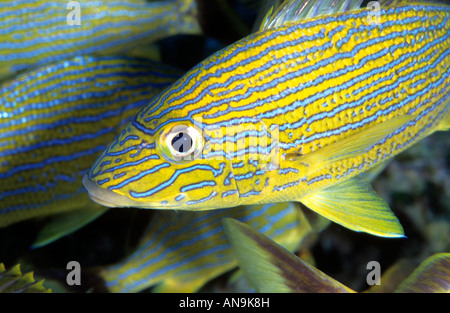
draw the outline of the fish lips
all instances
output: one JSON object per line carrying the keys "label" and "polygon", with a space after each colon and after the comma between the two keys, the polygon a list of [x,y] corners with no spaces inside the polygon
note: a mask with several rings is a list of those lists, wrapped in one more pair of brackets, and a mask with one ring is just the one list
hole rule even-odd
{"label": "fish lips", "polygon": [[95,202],[103,206],[108,207],[128,207],[149,208],[153,206],[148,203],[144,203],[133,200],[128,197],[124,195],[119,194],[113,191],[99,187],[96,183],[89,178],[87,173],[83,178],[82,182],[84,186],[88,192],[90,198]]}

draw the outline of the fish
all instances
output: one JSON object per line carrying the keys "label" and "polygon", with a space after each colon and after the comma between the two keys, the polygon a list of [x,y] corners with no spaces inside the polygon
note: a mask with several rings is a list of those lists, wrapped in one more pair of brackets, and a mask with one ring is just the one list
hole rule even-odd
{"label": "fish", "polygon": [[448,129],[450,124],[449,100],[450,82],[450,6],[427,2],[381,1],[377,9],[360,7],[360,1],[311,1],[291,0],[268,13],[259,30],[210,56],[188,71],[168,89],[151,100],[133,119],[92,165],[83,182],[92,200],[107,207],[128,207],[148,209],[200,211],[247,205],[297,201],[332,221],[352,230],[389,238],[405,237],[402,225],[389,206],[360,175],[388,160],[434,132]]}
{"label": "fish", "polygon": [[159,210],[155,212],[136,249],[128,256],[119,262],[101,268],[96,275],[103,281],[104,286],[109,292],[120,293],[140,292],[151,287],[153,292],[196,292],[209,281],[218,276],[233,269],[238,265],[225,234],[222,223],[223,218],[233,218],[247,224],[251,225],[271,238],[290,251],[294,251],[305,237],[312,232],[314,224],[308,220],[302,211],[298,203],[279,203],[275,204],[256,205],[198,212],[188,211],[171,211]]}
{"label": "fish", "polygon": [[15,1],[13,6],[9,1],[2,0],[0,6],[0,78],[13,76],[26,70],[36,67],[81,55],[109,55],[124,54],[128,55],[141,53],[142,47],[167,37],[180,34],[200,34],[201,30],[197,18],[197,6],[195,0],[180,0],[158,1],[133,0],[119,1],[106,0],[94,1],[77,1],[55,0],[45,1],[39,0],[29,1],[25,0]]}
{"label": "fish", "polygon": [[151,60],[121,56],[78,56],[30,71],[0,86],[0,228],[28,219],[68,212],[85,208],[88,212],[104,208],[90,201],[82,184],[82,179],[92,163],[121,129],[139,109],[147,103],[149,98],[168,87],[180,77],[183,72],[171,66]]}
{"label": "fish", "polygon": [[53,291],[50,289],[45,287],[44,280],[35,281],[34,277],[33,272],[23,273],[20,268],[20,263],[14,266],[7,269],[5,268],[4,264],[0,262],[0,293],[50,293]]}
{"label": "fish", "polygon": [[[224,225],[224,230],[238,261],[239,266],[252,286],[257,292],[276,293],[316,293],[320,292],[333,293],[352,293],[357,292],[346,286],[295,255],[260,232],[253,227],[232,218],[224,218],[222,221]],[[388,286],[394,284],[393,292],[402,293],[439,293],[450,292],[450,253],[440,252],[427,257],[410,275],[406,277],[395,286],[395,282],[398,277],[388,275],[389,268],[381,278],[381,284]],[[373,287],[364,292],[378,292]]]}
{"label": "fish", "polygon": [[258,292],[277,293],[300,292],[312,292],[316,293],[320,292],[333,293],[353,293],[354,291],[346,286],[335,280],[321,271],[298,257],[261,233],[253,227],[231,218],[224,218],[223,221],[224,230],[238,261],[239,266],[243,271],[251,286]]}
{"label": "fish", "polygon": [[400,293],[450,293],[450,253],[446,252],[439,252],[441,253],[436,253],[428,257],[403,281],[396,288],[395,292]]}

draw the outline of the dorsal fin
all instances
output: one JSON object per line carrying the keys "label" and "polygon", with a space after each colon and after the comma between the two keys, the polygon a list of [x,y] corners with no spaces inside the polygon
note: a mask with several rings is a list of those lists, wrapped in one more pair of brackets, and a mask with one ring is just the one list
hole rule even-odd
{"label": "dorsal fin", "polygon": [[286,23],[329,14],[359,9],[363,0],[287,0],[282,3],[276,8],[273,7],[261,24],[260,30],[264,30],[277,27]]}
{"label": "dorsal fin", "polygon": [[[285,1],[275,1],[272,7],[263,20],[259,29],[261,31],[277,27],[284,24],[306,19],[327,15],[352,11],[362,9],[364,0],[287,0]],[[403,3],[407,3],[407,0],[381,0],[376,1],[380,7],[386,7]]]}

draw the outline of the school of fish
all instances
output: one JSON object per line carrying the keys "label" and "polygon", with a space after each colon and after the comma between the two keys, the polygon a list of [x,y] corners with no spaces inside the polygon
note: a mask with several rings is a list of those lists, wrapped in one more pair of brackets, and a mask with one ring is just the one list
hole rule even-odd
{"label": "school of fish", "polygon": [[449,119],[450,57],[450,6],[436,4],[397,2],[380,6],[378,21],[373,22],[369,8],[296,19],[285,12],[294,11],[306,1],[292,1],[264,24],[259,31],[214,54],[190,70],[168,89],[151,100],[135,117],[96,161],[83,181],[93,201],[108,207],[131,207],[197,211],[254,204],[299,201],[314,211],[350,229],[388,237],[403,237],[403,230],[398,220],[384,201],[358,176],[394,156],[435,131],[447,128]]}
{"label": "school of fish", "polygon": [[[361,8],[361,0],[280,0],[265,16],[256,32],[215,53],[185,73],[170,66],[141,57],[156,40],[178,34],[199,34],[195,0],[146,1],[132,0],[117,2],[108,0],[83,2],[81,27],[73,27],[67,21],[67,1],[35,1],[31,4],[22,0],[14,7],[0,0],[0,185],[0,227],[35,218],[59,216],[42,234],[36,246],[46,244],[88,223],[111,207],[156,209],[135,251],[117,263],[101,268],[96,272],[109,292],[137,292],[153,287],[155,292],[196,292],[208,282],[238,265],[222,223],[224,218],[236,219],[253,227],[288,250],[293,252],[309,233],[325,228],[330,220],[350,229],[384,237],[404,237],[403,228],[385,201],[372,190],[367,174],[379,171],[389,159],[436,131],[448,129],[450,124],[450,6],[433,2],[379,1],[375,16],[372,8]],[[305,217],[296,201],[326,218],[316,225]]]}

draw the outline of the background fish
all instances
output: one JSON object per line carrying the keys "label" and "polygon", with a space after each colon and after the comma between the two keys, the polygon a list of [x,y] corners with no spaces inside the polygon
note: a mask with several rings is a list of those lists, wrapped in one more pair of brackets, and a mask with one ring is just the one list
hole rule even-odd
{"label": "background fish", "polygon": [[239,266],[244,272],[246,277],[254,289],[258,292],[276,293],[299,292],[303,293],[312,292],[318,293],[319,292],[348,293],[354,291],[323,273],[311,265],[297,257],[262,234],[252,227],[231,218],[225,218],[223,221],[225,233],[230,242],[231,247],[237,258]]}
{"label": "background fish", "polygon": [[145,45],[176,34],[200,34],[200,28],[196,18],[197,11],[195,0],[180,0],[158,1],[133,0],[119,1],[106,0],[94,1],[79,1],[80,11],[80,25],[72,25],[67,20],[72,19],[74,7],[68,5],[70,1],[62,0],[43,1],[39,0],[30,1],[26,0],[16,1],[12,5],[10,1],[2,0],[0,4],[0,78],[17,73],[34,66],[70,58],[75,56],[88,54],[107,55],[122,53],[131,54],[134,48],[144,49]]}
{"label": "background fish", "polygon": [[[368,286],[365,277],[367,273],[366,264],[372,259],[380,262],[383,273],[381,286],[385,292],[392,292],[394,288],[387,290],[388,282],[384,270],[390,271],[390,265],[400,259],[406,259],[414,263],[410,271],[406,271],[403,263],[398,267],[407,275],[427,256],[437,252],[449,252],[450,225],[449,221],[450,199],[450,183],[448,167],[450,144],[448,134],[442,132],[430,136],[394,158],[374,184],[376,191],[389,203],[404,226],[406,238],[391,240],[353,232],[333,224],[318,235],[315,240],[308,240],[307,251],[303,242],[297,255],[338,281],[357,291],[366,290]],[[44,285],[56,292],[92,292],[90,267],[111,264],[124,257],[132,250],[148,218],[161,212],[157,210],[135,210],[116,208],[108,212],[82,229],[51,244],[34,250],[29,249],[37,231],[49,219],[39,220],[33,219],[0,229],[0,252],[1,260],[8,269],[19,262],[25,272],[34,271],[37,280],[45,279]],[[213,43],[204,36],[178,36],[162,43],[164,59],[177,65],[179,60],[185,62],[193,56],[192,52],[180,48],[172,42],[183,42],[195,48],[195,52],[216,49],[219,36],[210,32]],[[230,275],[220,275],[199,291],[228,292],[239,292],[248,291],[240,278],[237,283],[226,283]],[[82,286],[68,286],[66,280],[68,260],[76,260],[81,263]],[[229,5],[233,11],[252,18],[249,6],[242,8],[241,3],[260,2],[267,2],[258,0],[220,0],[221,4]],[[230,20],[218,19],[208,10],[204,11],[219,30],[225,27],[227,34],[231,33]],[[204,0],[210,4],[212,10],[217,10],[216,1]],[[305,210],[306,217],[316,216],[313,211]],[[72,211],[71,217],[78,216],[79,210]],[[53,220],[61,215],[52,215]],[[318,2],[309,0],[310,5]],[[176,55],[181,50],[181,58]]]}
{"label": "background fish", "polygon": [[221,219],[225,217],[235,218],[254,227],[291,251],[295,250],[299,244],[312,230],[311,226],[296,203],[281,203],[279,204],[249,206],[203,212],[193,212],[157,211],[146,229],[138,247],[133,253],[122,261],[102,269],[99,273],[100,277],[104,280],[106,288],[111,292],[137,292],[156,285],[153,291],[164,292],[195,292],[207,282],[237,266],[236,261],[224,232]]}
{"label": "background fish", "polygon": [[27,273],[23,274],[20,269],[20,265],[19,264],[7,270],[3,264],[4,263],[0,263],[0,293],[50,293],[52,289],[47,289],[43,284],[42,280],[37,282],[34,280],[32,272]]}
{"label": "background fish", "polygon": [[149,60],[124,57],[98,57],[84,56],[70,59],[34,70],[0,87],[0,228],[25,219],[85,208],[102,208],[90,201],[81,182],[82,177],[95,159],[127,121],[154,95],[167,87],[181,75],[180,71],[169,66]]}
{"label": "background fish", "polygon": [[[355,10],[354,5],[344,5],[328,14],[295,14],[307,1],[288,1],[264,22],[261,30],[214,54],[188,72],[169,89],[155,98],[125,127],[118,140],[112,143],[95,162],[83,181],[93,200],[106,206],[125,206],[185,210],[203,210],[241,205],[299,200],[311,209],[348,228],[386,237],[403,237],[403,229],[385,202],[358,175],[404,150],[434,131],[447,129],[449,124],[450,6],[436,4],[396,2],[392,5],[383,4],[377,13],[367,9]],[[379,14],[373,23],[373,13]]]}
{"label": "background fish", "polygon": [[[252,227],[230,218],[223,219],[225,232],[230,240],[233,251],[236,255],[239,264],[251,284],[257,292],[275,293],[285,292],[318,293],[316,292],[346,293],[355,291],[342,284],[296,256],[262,234]],[[429,293],[441,293],[450,291],[450,253],[437,253],[429,257],[395,288],[394,292]],[[381,279],[380,284],[387,285],[394,283],[397,277],[384,275]],[[372,288],[366,291],[376,292]]]}

